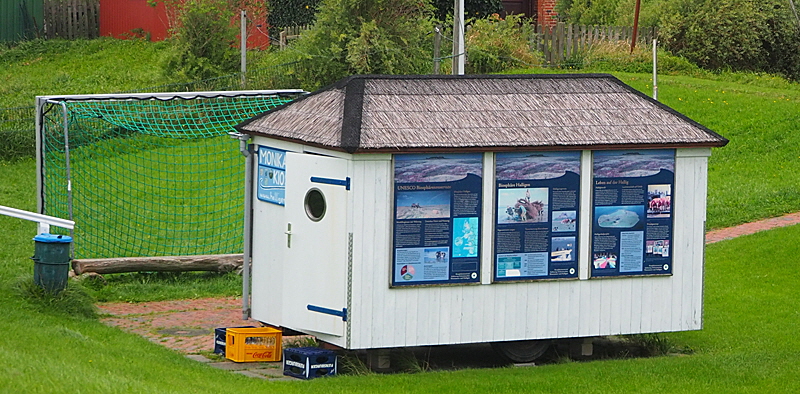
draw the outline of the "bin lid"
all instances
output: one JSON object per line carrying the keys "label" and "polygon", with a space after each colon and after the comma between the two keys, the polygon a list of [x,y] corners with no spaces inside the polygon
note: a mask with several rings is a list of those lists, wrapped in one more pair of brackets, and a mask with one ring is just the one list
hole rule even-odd
{"label": "bin lid", "polygon": [[34,237],[33,240],[37,242],[52,243],[72,243],[72,236],[43,233]]}

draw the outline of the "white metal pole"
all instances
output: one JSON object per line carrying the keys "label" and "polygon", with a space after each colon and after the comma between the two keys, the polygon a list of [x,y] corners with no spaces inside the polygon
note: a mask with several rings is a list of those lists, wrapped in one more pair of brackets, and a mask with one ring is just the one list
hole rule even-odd
{"label": "white metal pole", "polygon": [[254,146],[246,140],[247,136],[242,136],[240,140],[241,150],[245,157],[245,183],[244,188],[245,192],[244,201],[244,233],[242,281],[242,319],[246,320],[251,317],[251,272],[252,250],[253,193],[253,182],[254,160],[253,156],[255,155]]}
{"label": "white metal pole", "polygon": [[658,101],[658,95],[657,72],[657,40],[653,39],[652,51],[653,61],[653,99]]}
{"label": "white metal pole", "polygon": [[246,64],[247,60],[246,56],[247,46],[247,28],[246,30],[247,19],[246,10],[241,10],[240,31],[240,37],[241,59],[241,80],[242,88],[244,88],[246,83],[246,73],[247,69]]}
{"label": "white metal pole", "polygon": [[37,202],[37,212],[44,215],[44,200],[43,196],[44,192],[43,179],[42,175],[44,166],[43,131],[44,126],[43,119],[43,107],[46,103],[46,99],[43,99],[37,96],[36,101],[35,135],[36,141],[36,162]]}
{"label": "white metal pole", "polygon": [[454,26],[453,30],[454,34],[453,57],[453,66],[452,75],[464,75],[465,55],[464,31],[465,27],[464,20],[464,0],[455,0],[454,5]]}

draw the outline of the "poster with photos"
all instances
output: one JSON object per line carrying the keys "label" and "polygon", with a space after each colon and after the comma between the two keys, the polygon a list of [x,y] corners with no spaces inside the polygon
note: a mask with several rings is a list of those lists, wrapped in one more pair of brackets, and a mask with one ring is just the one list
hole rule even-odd
{"label": "poster with photos", "polygon": [[580,186],[580,151],[570,152],[520,152],[498,153],[496,157],[496,214],[494,252],[494,281],[510,281],[577,278],[577,268]]}
{"label": "poster with photos", "polygon": [[394,156],[394,196],[392,286],[447,284],[480,282],[480,233],[483,154],[399,154]]}
{"label": "poster with photos", "polygon": [[593,151],[593,181],[591,277],[600,277],[654,275],[667,275],[672,273],[672,255],[671,251],[673,223],[672,210],[672,199],[674,182],[675,150],[641,150],[637,151]]}

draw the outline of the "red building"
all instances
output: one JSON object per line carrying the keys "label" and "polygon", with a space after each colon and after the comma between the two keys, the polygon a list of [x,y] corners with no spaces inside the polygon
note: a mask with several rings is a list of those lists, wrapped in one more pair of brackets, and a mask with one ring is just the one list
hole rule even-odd
{"label": "red building", "polygon": [[527,17],[534,18],[538,24],[550,27],[554,26],[557,22],[557,15],[555,11],[557,0],[503,0],[502,2],[504,9],[507,14],[523,14]]}
{"label": "red building", "polygon": [[[99,23],[100,35],[118,38],[128,38],[135,37],[148,38],[152,41],[161,41],[170,36],[170,29],[173,25],[175,16],[169,13],[165,6],[163,1],[158,1],[155,6],[151,6],[147,0],[100,0]],[[266,16],[254,16],[252,12],[247,14],[250,19],[247,29],[248,40],[247,44],[248,48],[266,48],[269,44],[269,39],[267,35]],[[231,23],[238,25],[240,16],[238,10]]]}

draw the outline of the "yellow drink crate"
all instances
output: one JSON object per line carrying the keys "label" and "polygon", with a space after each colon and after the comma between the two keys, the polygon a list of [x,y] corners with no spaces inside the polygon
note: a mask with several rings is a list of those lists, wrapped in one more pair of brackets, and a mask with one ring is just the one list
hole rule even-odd
{"label": "yellow drink crate", "polygon": [[226,331],[226,342],[225,357],[235,362],[257,362],[280,361],[282,353],[282,332],[276,329],[267,327],[261,327],[257,328],[228,328]]}

